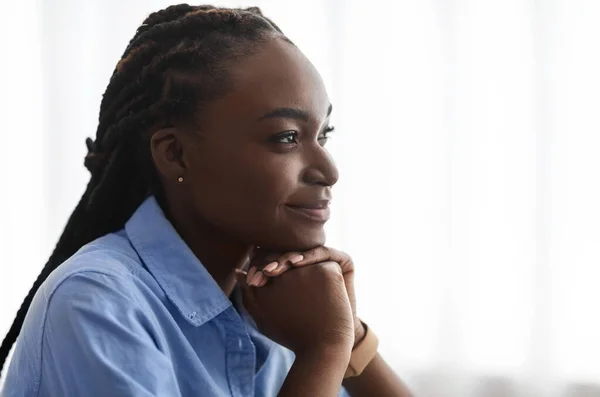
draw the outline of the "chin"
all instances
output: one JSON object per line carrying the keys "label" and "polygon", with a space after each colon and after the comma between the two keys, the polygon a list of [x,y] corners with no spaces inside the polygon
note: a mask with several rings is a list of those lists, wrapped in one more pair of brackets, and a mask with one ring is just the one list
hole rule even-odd
{"label": "chin", "polygon": [[316,247],[320,246],[325,245],[326,240],[323,236],[323,238],[305,239],[299,241],[294,245],[296,246],[295,250],[300,251],[307,251]]}
{"label": "chin", "polygon": [[316,229],[308,230],[305,228],[295,228],[292,230],[289,229],[274,236],[274,240],[259,245],[264,248],[277,252],[306,251],[316,247],[324,245],[326,241],[326,236],[323,227]]}
{"label": "chin", "polygon": [[303,230],[302,228],[298,228],[293,231],[293,236],[290,240],[288,246],[289,246],[288,251],[292,250],[301,251],[306,251],[316,247],[324,245],[326,241],[326,235],[324,230],[322,226],[320,228],[316,228],[311,230]]}

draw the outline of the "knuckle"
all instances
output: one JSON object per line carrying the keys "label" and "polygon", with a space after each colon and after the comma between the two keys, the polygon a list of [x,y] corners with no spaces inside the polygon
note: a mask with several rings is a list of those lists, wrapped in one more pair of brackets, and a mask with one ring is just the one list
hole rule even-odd
{"label": "knuckle", "polygon": [[330,252],[328,248],[324,246],[320,246],[315,249],[317,253],[318,256],[323,257],[329,258],[330,256]]}
{"label": "knuckle", "polygon": [[326,262],[321,262],[312,266],[307,266],[298,268],[294,270],[300,274],[316,274],[320,277],[327,279],[332,279],[339,278],[343,279],[343,275],[340,267],[336,262],[330,261],[324,261]]}
{"label": "knuckle", "polygon": [[289,271],[289,270],[293,268],[289,265],[284,263],[285,264],[282,264],[273,272],[275,276],[278,276],[283,274]]}
{"label": "knuckle", "polygon": [[328,248],[331,253],[331,257],[333,258],[345,268],[343,269],[347,271],[351,270],[354,270],[354,262],[351,256],[345,252],[336,249],[330,248]]}
{"label": "knuckle", "polygon": [[330,258],[329,250],[325,246],[321,246],[310,249],[303,254],[306,260],[313,262],[320,261],[324,261]]}
{"label": "knuckle", "polygon": [[344,258],[348,255],[344,253],[344,252],[334,248],[328,247],[326,247],[327,250],[332,257],[339,258]]}
{"label": "knuckle", "polygon": [[353,259],[348,255],[346,255],[344,259],[345,266],[347,270],[354,270],[355,268]]}
{"label": "knuckle", "polygon": [[340,267],[336,262],[331,261],[327,261],[322,263],[321,263],[319,267],[321,271],[331,276],[336,276],[334,277],[340,276],[341,278],[342,274]]}
{"label": "knuckle", "polygon": [[293,251],[295,252],[290,252],[285,254],[280,257],[281,262],[279,263],[285,263],[291,258],[295,256],[300,254],[301,253],[297,252]]}

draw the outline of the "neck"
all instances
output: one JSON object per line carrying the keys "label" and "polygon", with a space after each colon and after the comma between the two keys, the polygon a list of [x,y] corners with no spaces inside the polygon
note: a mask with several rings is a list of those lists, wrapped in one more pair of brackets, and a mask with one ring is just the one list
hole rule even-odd
{"label": "neck", "polygon": [[235,269],[244,269],[247,265],[253,250],[253,246],[239,242],[216,228],[205,220],[192,217],[188,214],[178,213],[177,208],[185,208],[185,206],[171,206],[175,209],[167,215],[181,237],[227,296],[230,296],[236,284]]}

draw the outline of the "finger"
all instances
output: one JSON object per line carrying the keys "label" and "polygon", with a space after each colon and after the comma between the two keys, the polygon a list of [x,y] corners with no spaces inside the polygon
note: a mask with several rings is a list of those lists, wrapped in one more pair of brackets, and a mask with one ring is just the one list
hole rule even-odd
{"label": "finger", "polygon": [[262,248],[255,248],[253,253],[250,259],[249,267],[254,266],[261,269],[267,264],[276,260],[281,254],[280,252],[276,252],[267,250]]}
{"label": "finger", "polygon": [[249,270],[247,275],[246,276],[245,280],[247,284],[251,287],[260,287],[266,284],[267,278],[262,272],[261,270],[254,266],[252,266]]}
{"label": "finger", "polygon": [[323,246],[319,246],[312,249],[308,251],[304,252],[303,257],[304,256],[303,260],[297,263],[296,262],[296,266],[302,266],[324,262],[332,260],[332,261],[336,261],[331,258],[331,254],[328,248]]}
{"label": "finger", "polygon": [[255,247],[252,252],[251,257],[251,261],[255,261],[266,260],[271,261],[275,259],[281,255],[281,252],[278,252],[266,249],[262,247]]}
{"label": "finger", "polygon": [[254,276],[257,271],[257,267],[255,266],[251,266],[248,271],[245,278],[245,282],[248,284],[250,284],[253,279]]}
{"label": "finger", "polygon": [[250,284],[251,287],[260,287],[264,286],[267,282],[268,279],[264,273],[260,270],[258,270],[255,274]]}
{"label": "finger", "polygon": [[333,261],[338,263],[341,268],[343,273],[351,272],[354,271],[353,261],[349,255],[342,251],[332,248],[323,246],[319,246],[303,253],[304,259],[294,264],[297,267],[304,266],[327,261]]}
{"label": "finger", "polygon": [[235,269],[235,276],[242,293],[243,304],[247,311],[254,317],[258,315],[259,313],[256,302],[254,293],[254,289],[250,288],[246,280],[247,273],[239,269]]}
{"label": "finger", "polygon": [[297,263],[304,259],[303,255],[299,252],[290,252],[282,255],[276,260],[269,263],[264,266],[263,271],[267,276],[275,277],[280,275],[284,273],[291,268]]}
{"label": "finger", "polygon": [[346,253],[342,251],[328,247],[324,247],[329,251],[330,255],[330,259],[336,262],[340,265],[343,274],[349,273],[354,271],[354,263],[351,257]]}
{"label": "finger", "polygon": [[255,280],[254,281],[254,287],[261,287],[267,284],[268,280],[268,277],[263,273],[265,272],[259,271],[261,272],[257,272],[257,276]]}

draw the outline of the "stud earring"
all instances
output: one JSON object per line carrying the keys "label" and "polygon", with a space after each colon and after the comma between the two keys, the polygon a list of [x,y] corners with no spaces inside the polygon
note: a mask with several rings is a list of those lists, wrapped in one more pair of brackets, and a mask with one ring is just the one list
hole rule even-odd
{"label": "stud earring", "polygon": [[182,183],[184,179],[181,175],[180,177],[178,177],[177,181],[180,183]]}

